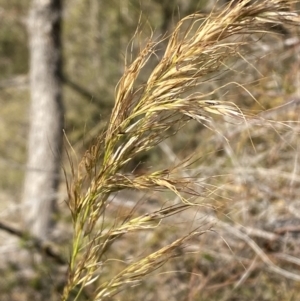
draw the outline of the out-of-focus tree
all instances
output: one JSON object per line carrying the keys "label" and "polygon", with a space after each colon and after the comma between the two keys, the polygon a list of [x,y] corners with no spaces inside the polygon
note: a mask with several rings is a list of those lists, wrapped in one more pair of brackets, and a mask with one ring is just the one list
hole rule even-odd
{"label": "out-of-focus tree", "polygon": [[55,207],[55,200],[57,196],[57,190],[59,182],[60,163],[63,135],[62,131],[63,125],[63,109],[61,87],[61,43],[60,38],[61,16],[61,0],[32,0],[28,21],[29,44],[30,54],[30,82],[31,98],[30,121],[27,168],[24,187],[23,202],[28,206],[28,210],[24,214],[25,221],[31,234],[41,239],[46,238],[51,224],[51,216]]}

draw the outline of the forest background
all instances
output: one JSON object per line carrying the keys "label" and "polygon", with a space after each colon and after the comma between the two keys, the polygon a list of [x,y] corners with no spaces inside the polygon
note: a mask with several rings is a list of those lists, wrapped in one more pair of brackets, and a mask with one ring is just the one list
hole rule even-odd
{"label": "forest background", "polygon": [[[299,30],[285,27],[275,30],[273,35],[253,38],[253,46],[247,50],[246,56],[232,63],[236,68],[218,74],[215,80],[208,80],[204,90],[212,90],[229,82],[237,82],[245,86],[234,85],[219,92],[218,99],[228,97],[245,111],[279,123],[263,126],[259,123],[238,123],[216,117],[213,125],[216,130],[191,122],[177,135],[161,143],[158,148],[136,159],[126,166],[126,171],[139,174],[152,169],[174,165],[191,153],[198,158],[185,172],[187,176],[198,175],[211,190],[211,198],[203,201],[203,208],[190,210],[169,218],[153,232],[145,231],[121,240],[111,249],[111,257],[125,262],[134,256],[142,256],[145,250],[154,250],[172,241],[197,226],[209,231],[199,239],[191,241],[177,256],[136,287],[127,289],[118,295],[119,300],[234,300],[299,300],[299,234],[300,230],[299,171],[299,65]],[[225,3],[218,1],[130,1],[64,0],[62,28],[63,70],[63,100],[65,108],[65,131],[68,143],[80,159],[93,139],[104,129],[114,104],[115,88],[124,71],[124,60],[138,25],[141,31],[139,38],[143,41],[152,34],[157,37],[171,32],[179,19],[197,11],[207,12]],[[19,230],[23,227],[20,221],[26,213],[26,205],[21,202],[24,176],[26,169],[26,150],[30,115],[29,66],[28,37],[26,23],[30,1],[0,0],[0,220]],[[0,300],[56,300],[64,283],[65,265],[54,264],[40,249],[30,245],[23,238],[1,231],[0,257],[1,261]],[[143,193],[124,191],[114,196],[108,215],[112,224],[117,217],[127,215],[134,208],[138,215],[179,201],[168,193]],[[58,252],[67,262],[69,253],[68,247],[72,233],[70,212],[66,204],[67,194],[65,182],[62,176],[54,220],[55,226],[51,237]],[[30,248],[33,257],[17,264],[14,259],[28,252]],[[117,260],[104,276],[108,278],[121,268]],[[68,176],[71,172],[66,155],[62,164]],[[146,71],[139,80],[146,81],[150,71]],[[139,46],[131,50],[133,58],[138,52]],[[87,300],[90,292],[88,288],[82,300]],[[157,56],[163,51],[163,42]]]}

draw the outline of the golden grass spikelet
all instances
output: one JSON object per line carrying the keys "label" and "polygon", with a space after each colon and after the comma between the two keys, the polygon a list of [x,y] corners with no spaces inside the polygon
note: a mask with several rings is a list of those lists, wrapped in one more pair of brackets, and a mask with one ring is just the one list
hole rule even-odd
{"label": "golden grass spikelet", "polygon": [[[195,205],[186,199],[186,195],[198,196],[193,179],[183,178],[175,169],[158,171],[143,175],[123,174],[122,167],[142,152],[146,152],[171,135],[175,133],[191,119],[205,125],[217,115],[244,120],[248,119],[239,108],[233,103],[216,99],[216,92],[223,87],[217,87],[214,91],[200,92],[217,71],[226,69],[226,61],[233,58],[237,59],[242,57],[243,46],[253,42],[246,39],[252,33],[267,33],[267,24],[298,24],[300,16],[289,11],[289,6],[293,1],[274,0],[256,1],[245,0],[235,5],[229,5],[219,12],[213,12],[208,16],[196,13],[181,20],[170,37],[165,53],[152,72],[144,85],[138,85],[137,81],[144,67],[155,52],[160,41],[149,40],[138,56],[125,70],[116,89],[115,103],[106,133],[100,134],[96,141],[85,154],[78,168],[78,174],[73,170],[74,181],[68,187],[70,209],[72,214],[74,233],[67,283],[64,289],[62,300],[69,300],[72,291],[76,291],[78,297],[84,287],[95,281],[98,285],[93,300],[102,300],[116,293],[125,285],[133,285],[140,281],[153,270],[157,269],[176,254],[176,250],[189,239],[203,233],[197,231],[177,240],[154,253],[132,263],[109,281],[101,282],[101,270],[105,264],[103,257],[115,241],[128,233],[157,227],[162,219]],[[141,190],[162,190],[172,192],[182,200],[183,204],[165,208],[136,217],[128,216],[122,224],[106,225],[105,220],[110,194],[124,189]]]}
{"label": "golden grass spikelet", "polygon": [[110,297],[114,295],[123,288],[127,285],[137,285],[143,278],[145,276],[162,266],[164,264],[170,259],[176,257],[180,255],[180,248],[182,248],[186,242],[194,237],[199,236],[207,231],[194,231],[187,235],[176,240],[172,243],[145,257],[131,264],[112,279],[108,282],[103,283],[99,288],[97,294],[94,298],[94,300],[102,300]]}

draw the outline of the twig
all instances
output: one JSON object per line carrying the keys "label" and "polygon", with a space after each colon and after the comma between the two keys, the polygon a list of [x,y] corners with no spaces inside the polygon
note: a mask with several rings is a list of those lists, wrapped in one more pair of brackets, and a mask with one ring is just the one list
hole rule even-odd
{"label": "twig", "polygon": [[34,237],[28,235],[28,233],[22,231],[14,228],[7,224],[0,221],[0,230],[2,230],[8,233],[18,237],[23,240],[25,240],[27,244],[30,247],[34,247],[38,252],[43,253],[54,260],[54,261],[60,265],[66,265],[67,261],[58,253],[53,248],[53,244],[48,241],[41,241],[41,240]]}

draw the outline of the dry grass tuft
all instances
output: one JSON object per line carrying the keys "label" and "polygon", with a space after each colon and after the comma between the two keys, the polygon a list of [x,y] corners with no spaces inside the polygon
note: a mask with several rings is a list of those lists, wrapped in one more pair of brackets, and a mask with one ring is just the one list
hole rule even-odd
{"label": "dry grass tuft", "polygon": [[[124,74],[120,80],[116,90],[115,104],[107,129],[87,151],[76,171],[73,165],[73,182],[68,185],[69,199],[69,207],[72,214],[74,231],[73,242],[67,281],[62,299],[69,300],[71,292],[76,291],[75,301],[80,295],[84,287],[96,282],[93,300],[102,300],[117,293],[125,287],[135,285],[152,271],[160,267],[171,258],[178,255],[178,250],[190,240],[206,231],[194,230],[184,237],[178,239],[144,258],[135,260],[108,281],[102,281],[101,276],[106,264],[105,256],[111,245],[127,234],[147,229],[153,230],[158,227],[163,219],[197,205],[196,196],[201,196],[203,200],[207,194],[199,192],[195,179],[186,177],[180,173],[180,165],[171,169],[160,170],[139,175],[122,173],[124,166],[139,154],[148,151],[172,135],[193,119],[209,128],[215,117],[234,118],[246,123],[248,118],[235,103],[216,99],[219,90],[226,88],[229,83],[206,93],[201,91],[208,81],[212,80],[217,72],[225,70],[228,61],[243,58],[243,48],[254,42],[248,39],[251,34],[267,34],[270,24],[297,24],[300,20],[297,14],[289,10],[292,1],[273,0],[255,1],[246,0],[234,5],[227,6],[220,12],[213,12],[208,16],[196,13],[181,20],[170,37],[166,50],[144,85],[138,85],[137,81],[148,61],[154,56],[161,42],[150,39],[133,62],[125,68]],[[169,191],[179,197],[182,203],[164,208],[135,217],[131,213],[122,221],[108,226],[105,222],[106,212],[111,194],[125,189]]]}

